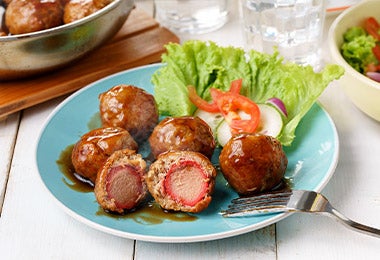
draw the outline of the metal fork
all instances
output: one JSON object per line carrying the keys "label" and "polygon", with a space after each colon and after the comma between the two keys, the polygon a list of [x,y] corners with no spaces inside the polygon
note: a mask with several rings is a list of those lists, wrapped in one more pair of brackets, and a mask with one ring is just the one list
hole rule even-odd
{"label": "metal fork", "polygon": [[322,194],[313,191],[297,190],[292,191],[274,192],[248,197],[244,197],[233,199],[228,207],[228,209],[221,212],[223,217],[251,216],[265,214],[291,212],[298,212],[317,213],[333,217],[345,226],[357,231],[376,237],[380,237],[380,229],[373,228],[351,220],[336,210]]}

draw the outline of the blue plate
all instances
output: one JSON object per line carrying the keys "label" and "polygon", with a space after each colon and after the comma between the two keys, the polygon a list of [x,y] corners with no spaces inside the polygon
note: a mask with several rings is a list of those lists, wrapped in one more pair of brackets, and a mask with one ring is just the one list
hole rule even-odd
{"label": "blue plate", "polygon": [[[57,161],[64,149],[78,141],[81,135],[89,131],[89,125],[93,124],[98,114],[98,94],[103,92],[118,84],[131,84],[143,88],[153,94],[153,87],[150,81],[152,75],[162,64],[156,64],[137,68],[119,73],[100,80],[84,88],[70,96],[55,109],[47,120],[40,134],[36,152],[36,160],[41,179],[48,191],[70,216],[96,229],[118,236],[145,241],[164,242],[189,242],[213,240],[243,234],[261,228],[285,218],[289,214],[275,214],[257,217],[231,218],[225,218],[220,215],[220,211],[226,208],[232,198],[238,197],[236,193],[230,189],[221,175],[218,176],[213,201],[207,209],[192,219],[188,219],[182,215],[154,216],[147,216],[140,212],[133,213],[133,217],[115,217],[105,214],[101,214],[93,192],[80,192],[70,187],[70,182],[60,170]],[[338,159],[339,144],[337,132],[334,124],[329,115],[319,104],[315,104],[301,121],[296,132],[296,137],[291,147],[285,148],[289,162],[286,176],[290,181],[293,188],[319,191],[327,184],[335,169]]]}

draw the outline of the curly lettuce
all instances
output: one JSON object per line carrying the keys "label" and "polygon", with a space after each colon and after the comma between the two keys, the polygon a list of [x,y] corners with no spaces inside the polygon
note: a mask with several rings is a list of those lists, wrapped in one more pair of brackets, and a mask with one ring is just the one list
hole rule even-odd
{"label": "curly lettuce", "polygon": [[195,85],[198,95],[207,100],[210,99],[209,88],[214,87],[225,91],[229,89],[231,81],[242,77],[243,83],[241,93],[257,103],[263,103],[268,99],[272,97],[280,98],[287,106],[288,116],[284,122],[282,133],[277,137],[282,144],[286,146],[291,144],[295,136],[295,129],[302,118],[308,111],[330,82],[341,77],[344,73],[344,69],[337,65],[329,64],[321,72],[316,73],[311,66],[302,66],[291,63],[284,63],[277,53],[271,55],[258,52],[253,50],[247,53],[243,49],[234,47],[221,47],[212,42],[194,41],[188,41],[181,45],[172,43],[165,46],[167,51],[161,58],[165,65],[153,74],[152,81],[154,88],[154,93],[158,106],[160,114],[174,116],[192,115],[196,108],[188,99],[187,85]]}
{"label": "curly lettuce", "polygon": [[344,41],[341,47],[341,51],[342,55],[347,62],[349,64],[356,70],[361,73],[364,73],[368,64],[377,64],[377,60],[375,56],[372,51],[372,49],[376,44],[376,40],[372,36],[368,35],[364,29],[360,27],[351,27],[344,33],[343,37]]}

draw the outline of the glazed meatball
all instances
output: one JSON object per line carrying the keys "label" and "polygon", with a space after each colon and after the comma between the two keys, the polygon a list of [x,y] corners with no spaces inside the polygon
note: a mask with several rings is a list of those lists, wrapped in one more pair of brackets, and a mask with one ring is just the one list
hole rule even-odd
{"label": "glazed meatball", "polygon": [[163,209],[177,211],[190,212],[197,213],[207,208],[212,199],[211,195],[214,190],[215,185],[216,171],[209,159],[203,155],[197,152],[187,151],[174,151],[161,154],[157,160],[151,165],[147,174],[146,179],[149,191],[156,201]]}
{"label": "glazed meatball", "polygon": [[84,178],[90,180],[93,184],[95,182],[99,168],[100,168],[111,154],[115,151],[127,148],[133,150],[138,150],[138,146],[127,130],[120,128],[110,127],[108,128],[101,128],[93,130],[83,135],[80,139],[74,146],[72,153],[72,162],[76,173]]}
{"label": "glazed meatball", "polygon": [[137,154],[133,150],[125,149],[116,151],[110,156],[99,170],[95,184],[94,192],[98,202],[102,208],[108,211],[120,213],[133,210],[140,205],[140,203],[144,201],[148,194],[146,184],[144,179],[144,175],[146,171],[146,162],[142,159],[141,155]]}
{"label": "glazed meatball", "polygon": [[241,195],[248,195],[269,190],[280,184],[287,168],[288,160],[280,142],[276,139],[270,136],[250,134],[242,134],[232,137],[222,149],[219,159],[221,170],[225,178],[234,190]]}
{"label": "glazed meatball", "polygon": [[58,26],[62,24],[63,10],[63,5],[61,0],[30,0],[26,1],[22,0],[12,0],[9,4],[5,12],[5,23],[8,29],[11,34],[19,34],[33,32],[42,30],[47,29]]}
{"label": "glazed meatball", "polygon": [[100,105],[100,114],[103,126],[115,126],[124,128],[129,132],[138,143],[145,141],[149,136],[158,122],[159,115],[158,114],[158,110],[153,96],[144,90],[132,85],[118,85],[99,95]]}
{"label": "glazed meatball", "polygon": [[211,158],[212,155],[215,148],[215,141],[211,129],[203,120],[198,117],[189,117],[185,116],[183,117],[175,117],[177,118],[168,117],[161,121],[154,129],[151,136],[149,137],[149,141],[152,155],[157,158],[159,154],[169,151],[185,150],[199,152],[205,155],[206,157]]}
{"label": "glazed meatball", "polygon": [[106,6],[115,0],[93,0],[95,6],[100,9]]}
{"label": "glazed meatball", "polygon": [[[5,6],[9,5],[9,3],[13,0],[2,0],[2,1]],[[0,2],[1,4],[1,0]]]}
{"label": "glazed meatball", "polygon": [[64,23],[67,24],[83,18],[99,10],[94,4],[93,0],[69,0],[64,7],[63,20]]}

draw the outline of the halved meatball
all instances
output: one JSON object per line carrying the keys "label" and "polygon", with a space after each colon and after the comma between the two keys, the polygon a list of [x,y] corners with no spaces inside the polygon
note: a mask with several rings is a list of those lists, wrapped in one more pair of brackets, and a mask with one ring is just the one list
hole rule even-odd
{"label": "halved meatball", "polygon": [[156,158],[162,153],[169,151],[192,151],[199,152],[205,155],[206,157],[211,158],[215,148],[215,140],[213,136],[211,128],[203,120],[198,117],[193,117],[185,116],[183,117],[168,117],[161,121],[154,129],[149,139],[152,155]]}
{"label": "halved meatball", "polygon": [[137,154],[133,150],[125,149],[123,150],[115,151],[106,161],[99,171],[96,179],[94,192],[98,202],[102,208],[108,211],[120,213],[132,210],[139,206],[141,202],[145,199],[148,193],[144,177],[146,169],[146,162],[142,159],[141,155]]}
{"label": "halved meatball", "polygon": [[83,135],[80,139],[74,146],[72,153],[72,162],[76,173],[84,178],[89,180],[94,183],[99,169],[113,152],[119,150],[127,148],[133,150],[138,150],[138,145],[131,136],[125,129],[112,127],[107,128],[101,128],[93,130]]}
{"label": "halved meatball", "polygon": [[148,188],[155,200],[163,209],[177,211],[190,212],[197,213],[207,208],[212,199],[211,195],[215,186],[216,171],[209,159],[203,155],[197,152],[187,151],[174,151],[161,154],[155,162],[150,167],[146,177]]}
{"label": "halved meatball", "polygon": [[129,85],[118,85],[99,95],[100,105],[100,114],[103,126],[111,126],[124,128],[129,132],[138,143],[145,141],[149,136],[158,122],[159,115],[158,114],[158,110],[153,96],[144,90],[135,86]]}

